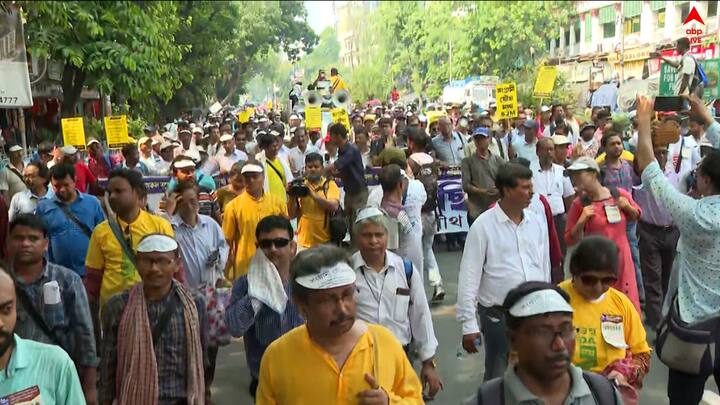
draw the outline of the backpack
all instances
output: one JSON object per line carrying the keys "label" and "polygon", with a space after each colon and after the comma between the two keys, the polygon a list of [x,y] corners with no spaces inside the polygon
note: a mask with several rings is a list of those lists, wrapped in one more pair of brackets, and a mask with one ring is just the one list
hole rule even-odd
{"label": "backpack", "polygon": [[[618,405],[615,389],[610,381],[604,376],[583,370],[582,375],[591,392],[593,399],[597,405]],[[505,401],[504,394],[504,379],[501,377],[489,381],[483,384],[479,389],[477,395],[477,405],[504,405]]]}
{"label": "backpack", "polygon": [[[348,229],[344,213],[342,207],[338,206],[337,210],[331,213],[328,213],[325,217],[325,222],[324,226],[329,226],[330,241],[337,246],[341,246],[344,239],[347,233]],[[327,179],[322,186],[323,192],[326,198],[328,192],[330,179]]]}
{"label": "backpack", "polygon": [[422,183],[425,189],[427,196],[426,200],[421,209],[422,212],[431,212],[435,210],[437,206],[438,183],[439,173],[438,167],[435,161],[431,163],[420,165],[412,159],[409,159],[410,166],[412,170],[414,177]]}
{"label": "backpack", "polygon": [[408,286],[409,290],[411,286],[411,280],[413,272],[413,265],[411,261],[409,259],[403,258],[404,269]]}
{"label": "backpack", "polygon": [[[704,88],[708,86],[709,82],[708,78],[704,69],[692,55],[690,57],[692,58],[695,64],[695,69],[694,74],[689,84],[689,92],[693,94],[698,86],[703,86],[700,88]],[[702,97],[702,91],[700,91],[699,97]]]}

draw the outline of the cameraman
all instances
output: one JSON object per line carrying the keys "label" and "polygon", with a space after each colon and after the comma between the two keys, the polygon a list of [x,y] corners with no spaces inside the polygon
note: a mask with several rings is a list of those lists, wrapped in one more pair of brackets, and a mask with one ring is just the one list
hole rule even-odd
{"label": "cameraman", "polygon": [[333,179],[326,179],[323,175],[324,168],[323,163],[323,157],[318,153],[312,152],[305,157],[305,180],[298,179],[289,185],[289,202],[288,206],[290,218],[298,218],[298,245],[303,249],[310,248],[330,241],[329,223],[328,215],[337,210],[339,206],[340,193],[338,187]]}

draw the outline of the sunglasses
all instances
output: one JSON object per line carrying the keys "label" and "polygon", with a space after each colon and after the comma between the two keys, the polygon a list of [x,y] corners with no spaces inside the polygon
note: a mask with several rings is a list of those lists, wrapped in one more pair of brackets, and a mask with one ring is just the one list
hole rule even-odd
{"label": "sunglasses", "polygon": [[590,275],[581,275],[580,278],[581,282],[586,285],[595,285],[599,282],[606,286],[610,286],[616,283],[618,278],[615,276],[602,277],[598,277]]}
{"label": "sunglasses", "polygon": [[261,240],[258,242],[258,246],[263,249],[268,249],[272,247],[273,245],[277,248],[282,248],[288,245],[290,241],[290,239],[282,238],[275,238],[273,239],[267,239]]}

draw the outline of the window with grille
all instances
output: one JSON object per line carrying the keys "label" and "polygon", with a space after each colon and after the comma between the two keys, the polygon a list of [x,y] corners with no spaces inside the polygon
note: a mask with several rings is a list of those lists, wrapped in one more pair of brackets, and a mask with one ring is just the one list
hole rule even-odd
{"label": "window with grille", "polygon": [[602,25],[603,29],[603,38],[607,39],[608,38],[613,38],[615,35],[615,24],[616,23],[612,22],[610,23],[606,23]]}
{"label": "window with grille", "polygon": [[640,16],[630,18],[626,18],[624,22],[624,33],[627,35],[640,32]]}

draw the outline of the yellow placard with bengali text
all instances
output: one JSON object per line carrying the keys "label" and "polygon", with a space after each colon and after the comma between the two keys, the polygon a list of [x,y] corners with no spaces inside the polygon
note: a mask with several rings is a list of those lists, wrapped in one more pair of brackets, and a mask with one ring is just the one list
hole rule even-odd
{"label": "yellow placard with bengali text", "polygon": [[320,130],[322,127],[322,116],[321,107],[317,106],[315,107],[309,106],[305,106],[305,125],[308,130]]}
{"label": "yellow placard with bengali text", "polygon": [[125,145],[131,143],[128,130],[127,119],[125,115],[118,116],[110,116],[104,118],[104,123],[107,140],[109,148],[120,148]]}
{"label": "yellow placard with bengali text", "polygon": [[63,142],[65,146],[70,145],[74,146],[78,149],[83,150],[85,149],[85,140],[84,123],[82,117],[76,117],[74,118],[64,118],[61,120],[61,124],[63,135]]}
{"label": "yellow placard with bengali text", "polygon": [[496,100],[497,108],[495,116],[496,118],[501,119],[513,118],[518,116],[518,105],[516,84],[514,83],[507,83],[496,85]]}
{"label": "yellow placard with bengali text", "polygon": [[348,112],[343,108],[335,108],[331,110],[332,118],[333,123],[341,123],[345,126],[348,131],[350,130],[350,124]]}
{"label": "yellow placard with bengali text", "polygon": [[554,88],[555,82],[557,75],[557,68],[554,66],[541,66],[538,73],[534,87],[533,96],[537,98],[550,98]]}
{"label": "yellow placard with bengali text", "polygon": [[242,123],[246,123],[249,122],[250,114],[248,110],[244,110],[240,112],[238,116],[238,122],[242,124]]}

